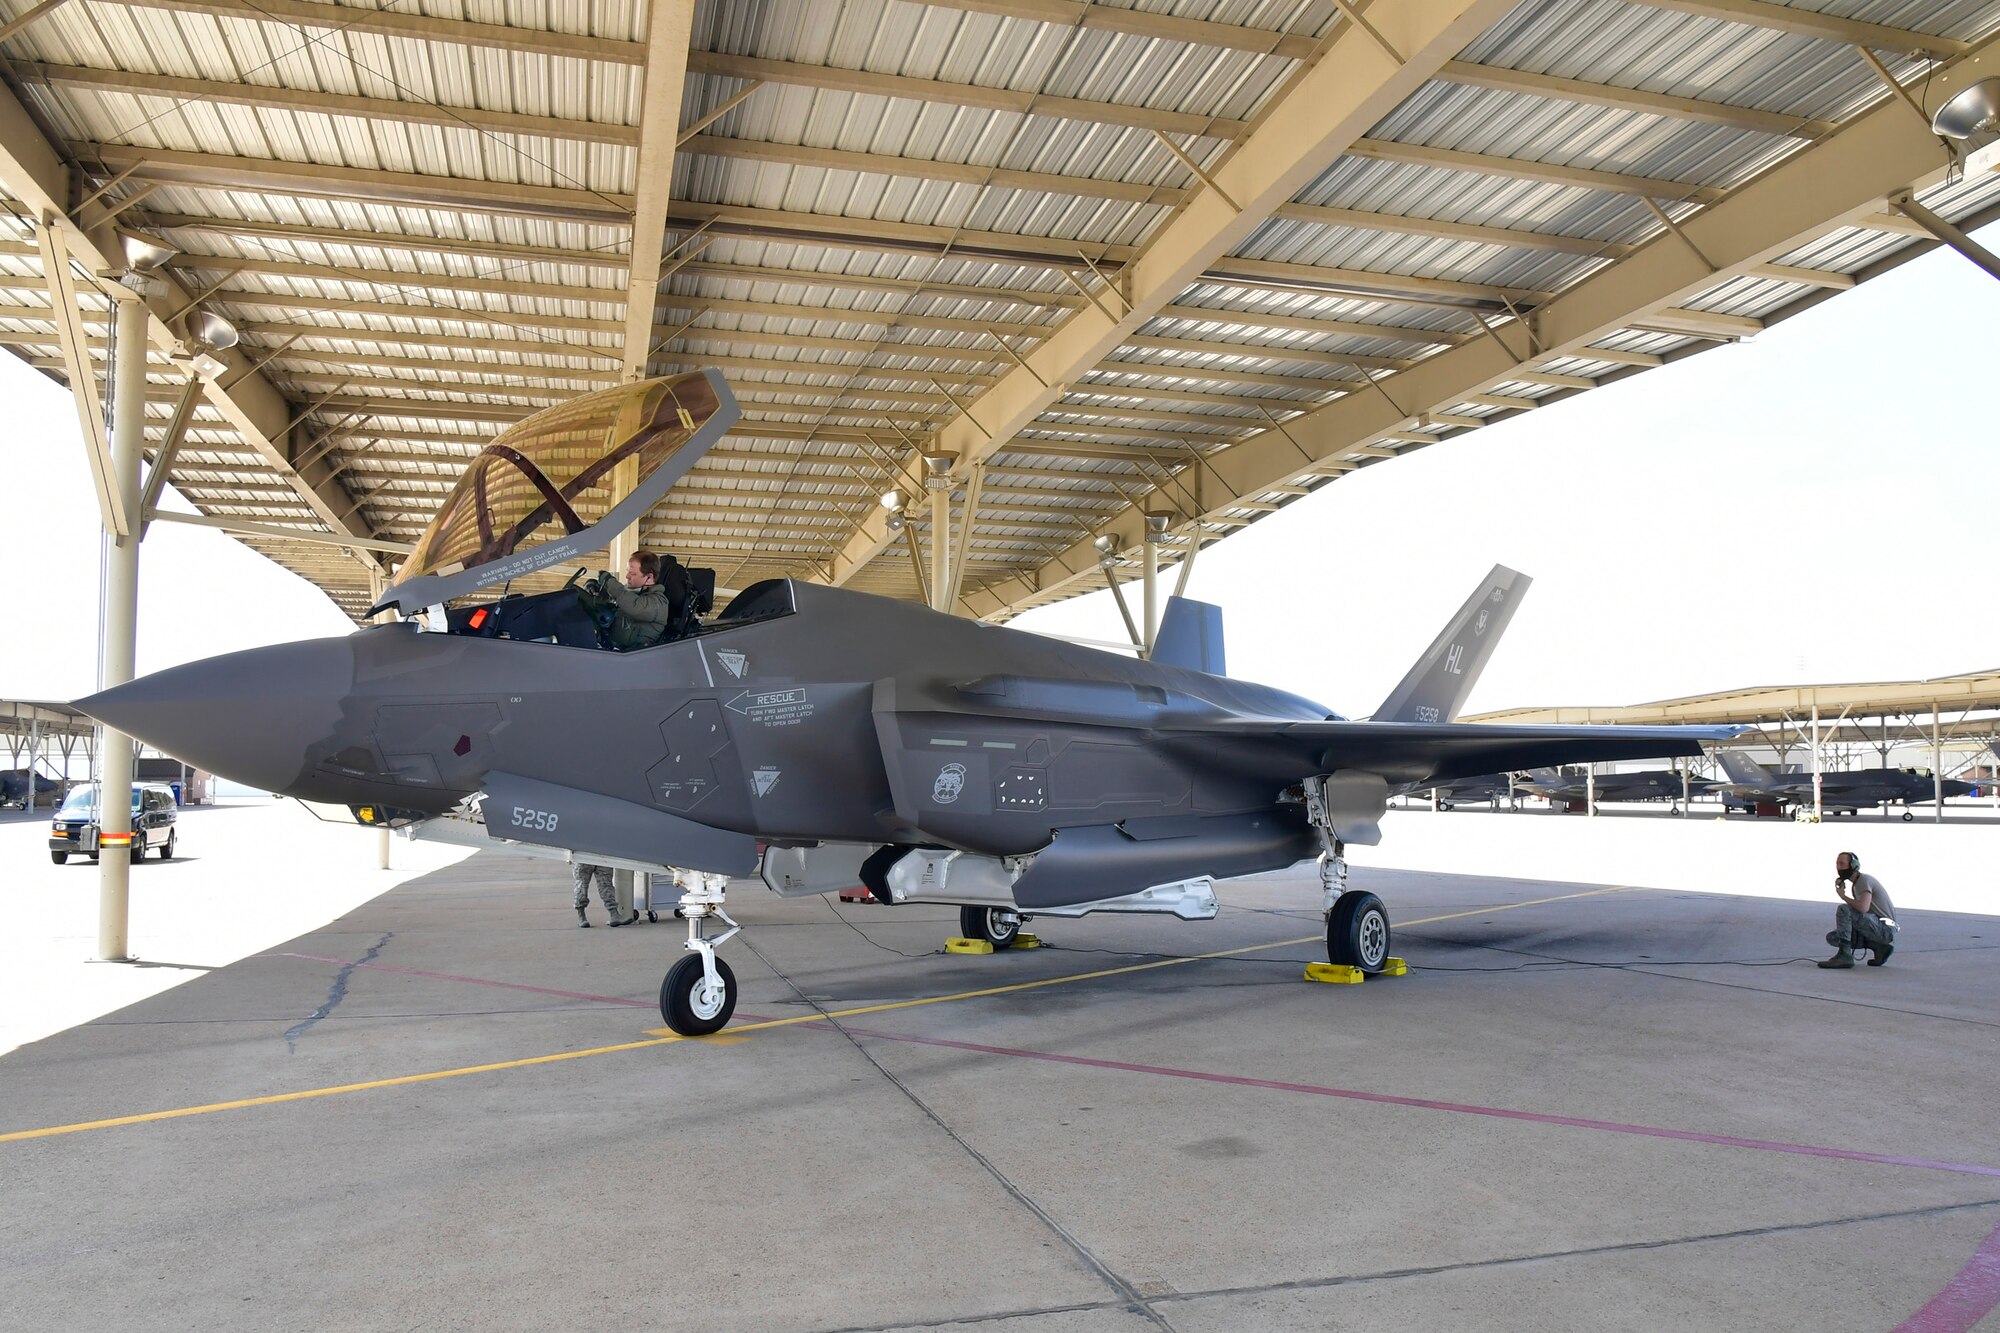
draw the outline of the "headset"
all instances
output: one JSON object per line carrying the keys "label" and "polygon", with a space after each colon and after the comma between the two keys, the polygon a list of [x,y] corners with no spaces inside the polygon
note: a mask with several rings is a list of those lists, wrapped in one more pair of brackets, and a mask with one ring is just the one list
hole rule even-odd
{"label": "headset", "polygon": [[1850,862],[1847,876],[1858,876],[1861,870],[1861,860],[1857,854],[1850,852],[1842,852],[1837,854],[1837,861],[1840,856],[1846,856]]}

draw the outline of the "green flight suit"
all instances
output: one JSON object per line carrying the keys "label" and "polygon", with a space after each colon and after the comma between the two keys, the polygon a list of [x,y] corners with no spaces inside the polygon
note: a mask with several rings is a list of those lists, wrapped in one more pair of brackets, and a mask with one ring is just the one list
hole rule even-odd
{"label": "green flight suit", "polygon": [[620,651],[649,647],[661,641],[671,624],[673,612],[667,590],[657,583],[634,592],[605,572],[598,579],[603,594],[594,598],[587,592],[582,595],[585,605],[594,609],[608,605],[616,610],[609,634],[611,647]]}

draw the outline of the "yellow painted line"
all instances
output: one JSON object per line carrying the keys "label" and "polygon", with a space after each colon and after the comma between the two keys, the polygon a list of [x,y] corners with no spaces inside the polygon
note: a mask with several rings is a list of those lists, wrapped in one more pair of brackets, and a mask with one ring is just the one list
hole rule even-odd
{"label": "yellow painted line", "polygon": [[[749,1039],[747,1034],[803,1024],[1012,993],[1227,957],[1322,940],[1323,933],[1201,954],[936,996],[777,1019],[732,1028],[726,1036],[693,1038],[670,1034],[645,1040],[403,1076],[0,1134],[0,1143],[46,1138],[90,1131],[286,1103],[556,1063],[683,1042],[730,1044]],[[1401,923],[1408,927],[1624,891],[1631,886],[1613,886],[1581,892],[1439,915]]]}

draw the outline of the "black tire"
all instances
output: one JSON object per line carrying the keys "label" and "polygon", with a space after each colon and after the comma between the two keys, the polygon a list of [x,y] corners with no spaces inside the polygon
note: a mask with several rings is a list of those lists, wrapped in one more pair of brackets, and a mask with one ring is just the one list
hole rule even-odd
{"label": "black tire", "polygon": [[1332,964],[1356,967],[1368,974],[1380,973],[1388,961],[1391,938],[1389,918],[1380,899],[1373,894],[1357,890],[1349,890],[1340,896],[1328,918],[1328,958]]}
{"label": "black tire", "polygon": [[706,979],[701,955],[691,952],[673,966],[665,976],[660,994],[660,1011],[668,1027],[681,1036],[708,1036],[724,1027],[733,1013],[738,990],[732,971],[724,960],[716,958],[716,969],[723,986],[723,993],[719,1004],[702,1004],[697,992]]}
{"label": "black tire", "polygon": [[66,864],[70,853],[58,851],[51,851],[50,855],[53,863],[58,866]]}
{"label": "black tire", "polygon": [[1902,814],[1902,822],[1911,822],[1915,819],[1912,811],[1906,809]]}
{"label": "black tire", "polygon": [[96,852],[89,853],[89,859],[92,864],[98,864],[100,860],[100,854]]}
{"label": "black tire", "polygon": [[962,906],[961,911],[961,933],[966,938],[986,941],[997,951],[1009,948],[1017,942],[1021,927],[1020,914],[1010,909],[975,906]]}
{"label": "black tire", "polygon": [[159,860],[164,861],[174,860],[177,838],[177,834],[170,834],[169,838],[159,851]]}
{"label": "black tire", "polygon": [[887,884],[886,876],[890,867],[908,851],[907,847],[891,844],[879,848],[865,859],[859,869],[858,875],[863,886],[867,888],[878,903],[891,906],[894,901]]}

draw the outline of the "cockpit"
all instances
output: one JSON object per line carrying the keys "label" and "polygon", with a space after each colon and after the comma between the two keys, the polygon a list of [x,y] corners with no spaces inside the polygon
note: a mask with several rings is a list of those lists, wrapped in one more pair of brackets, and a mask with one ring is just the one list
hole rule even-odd
{"label": "cockpit", "polygon": [[[576,648],[611,648],[611,618],[601,612],[593,614],[577,594],[588,572],[580,567],[559,590],[541,593],[506,593],[492,601],[470,601],[443,609],[442,623],[428,626],[455,635],[552,643]],[[733,597],[718,617],[714,613],[717,576],[712,569],[677,566],[688,578],[689,592],[675,605],[675,613],[659,643],[712,634],[794,613],[796,608],[791,581],[782,579],[759,582]]]}

